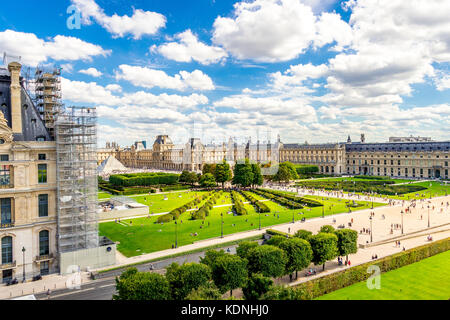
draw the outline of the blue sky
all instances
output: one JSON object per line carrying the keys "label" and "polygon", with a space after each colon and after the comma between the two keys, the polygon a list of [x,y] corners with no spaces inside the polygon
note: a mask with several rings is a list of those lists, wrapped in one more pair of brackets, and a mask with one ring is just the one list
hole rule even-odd
{"label": "blue sky", "polygon": [[[232,136],[241,139],[266,140],[280,134],[283,142],[307,142],[314,143],[345,141],[348,134],[357,139],[360,133],[365,133],[367,141],[385,141],[391,135],[423,135],[439,140],[449,140],[450,110],[450,21],[446,13],[450,11],[450,2],[421,0],[410,1],[392,0],[371,1],[295,0],[261,0],[241,1],[213,0],[180,1],[140,0],[77,0],[43,1],[22,0],[21,4],[28,10],[17,10],[17,4],[10,2],[3,3],[0,15],[0,51],[20,56],[25,67],[56,64],[63,66],[63,97],[66,105],[97,105],[99,117],[99,145],[112,140],[126,146],[137,140],[147,140],[151,143],[157,134],[168,134],[178,143],[184,143],[189,137],[196,136],[207,142],[221,142]],[[81,18],[79,28],[68,29],[69,7],[74,5]]]}

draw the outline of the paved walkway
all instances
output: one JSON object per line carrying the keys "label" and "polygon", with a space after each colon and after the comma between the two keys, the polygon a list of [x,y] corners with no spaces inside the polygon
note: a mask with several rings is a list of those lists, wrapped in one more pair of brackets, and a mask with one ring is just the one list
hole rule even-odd
{"label": "paved walkway", "polygon": [[[299,229],[305,229],[316,233],[322,225],[330,224],[336,227],[343,224],[347,227],[349,222],[353,219],[352,229],[359,231],[368,228],[374,230],[372,240],[376,242],[392,238],[401,235],[401,229],[394,229],[391,235],[391,224],[401,224],[403,214],[403,233],[407,234],[428,228],[428,211],[430,215],[430,226],[435,227],[450,223],[450,207],[446,205],[450,200],[450,196],[436,198],[416,201],[416,208],[411,209],[410,213],[402,214],[411,202],[397,201],[396,205],[385,206],[348,213],[343,213],[335,215],[310,219],[303,223],[299,222],[282,224],[271,228],[292,234]],[[197,249],[263,234],[267,228],[260,230],[247,231],[226,236],[222,238],[208,239],[174,249],[170,249],[139,256],[127,258],[118,256],[116,267],[124,266],[128,264],[137,263],[152,259],[156,259]],[[16,285],[11,287],[0,286],[0,299],[12,297],[34,292],[41,292],[51,288],[65,288],[73,277],[50,275],[39,281]],[[359,250],[357,254],[350,257],[353,265],[370,261],[372,254],[377,253],[379,258],[402,250],[404,245],[406,249],[424,244],[426,236],[420,235],[415,238],[402,241],[400,249],[393,246],[393,242],[374,247]],[[430,230],[434,240],[449,237],[450,231],[445,231],[445,226]],[[370,242],[370,234],[359,234],[358,243],[365,245]],[[326,272],[333,272],[341,269],[336,262],[328,262]],[[82,273],[82,281],[88,281],[88,273]],[[370,226],[370,213],[374,211],[375,215]]]}

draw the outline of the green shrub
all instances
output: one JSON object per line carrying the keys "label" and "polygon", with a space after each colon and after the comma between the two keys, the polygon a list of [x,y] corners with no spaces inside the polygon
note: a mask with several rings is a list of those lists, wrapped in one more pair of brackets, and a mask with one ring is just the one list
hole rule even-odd
{"label": "green shrub", "polygon": [[236,191],[232,191],[231,194],[231,196],[233,200],[234,206],[233,206],[236,213],[236,214],[241,215],[246,215],[248,214],[246,208],[245,210],[244,205],[240,198],[238,193]]}
{"label": "green shrub", "polygon": [[259,201],[255,198],[253,196],[250,192],[244,191],[241,192],[241,193],[252,205],[256,206],[259,212],[262,213],[268,213],[270,212],[270,208],[264,203]]}

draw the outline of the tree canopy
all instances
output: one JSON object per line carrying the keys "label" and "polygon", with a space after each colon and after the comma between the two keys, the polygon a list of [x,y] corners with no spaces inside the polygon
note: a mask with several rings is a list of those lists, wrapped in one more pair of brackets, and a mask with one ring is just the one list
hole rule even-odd
{"label": "tree canopy", "polygon": [[336,235],[338,239],[337,244],[338,251],[340,256],[346,256],[348,261],[348,255],[356,253],[358,249],[357,245],[358,233],[357,231],[349,229],[339,229],[334,232]]}
{"label": "tree canopy", "polygon": [[313,257],[312,261],[317,265],[323,264],[323,269],[325,269],[325,263],[330,260],[334,259],[338,254],[337,242],[338,238],[334,233],[319,233],[310,237],[309,240],[313,253]]}
{"label": "tree canopy", "polygon": [[278,246],[285,252],[287,256],[286,273],[290,275],[292,281],[292,273],[303,269],[309,266],[311,262],[313,254],[311,247],[308,241],[298,238],[291,238],[283,240]]}
{"label": "tree canopy", "polygon": [[140,272],[135,268],[130,268],[122,273],[120,276],[116,278],[116,288],[117,294],[113,295],[113,300],[167,300],[171,299],[171,294],[169,282],[164,276],[156,273],[148,272]]}
{"label": "tree canopy", "polygon": [[244,163],[236,163],[234,167],[234,175],[232,181],[233,185],[238,185],[242,187],[248,187],[252,185],[254,177],[252,167],[248,159],[247,160],[246,158]]}
{"label": "tree canopy", "polygon": [[285,252],[281,249],[275,246],[269,245],[262,245],[250,250],[248,253],[248,268],[251,273],[261,273],[267,277],[278,277],[282,276],[285,272],[285,266],[287,262],[287,258]]}
{"label": "tree canopy", "polygon": [[247,260],[243,259],[236,255],[227,254],[216,259],[212,267],[212,275],[214,282],[222,293],[230,290],[230,294],[232,294],[232,290],[244,286],[246,282],[248,273],[247,268]]}
{"label": "tree canopy", "polygon": [[230,181],[232,178],[232,172],[230,168],[230,165],[225,161],[227,160],[223,159],[223,162],[216,165],[214,174],[216,182],[223,184],[222,185],[222,189],[224,186],[225,182]]}
{"label": "tree canopy", "polygon": [[205,173],[207,174],[203,174],[200,179],[200,185],[203,187],[212,187],[216,186],[216,182],[214,177],[213,174],[209,173]]}
{"label": "tree canopy", "polygon": [[176,263],[172,263],[169,267],[167,267],[166,277],[169,282],[172,294],[172,298],[176,300],[181,300],[185,299],[188,294],[193,290],[198,288],[203,285],[206,285],[211,278],[211,270],[208,266],[204,264],[194,263],[186,263],[180,266]]}

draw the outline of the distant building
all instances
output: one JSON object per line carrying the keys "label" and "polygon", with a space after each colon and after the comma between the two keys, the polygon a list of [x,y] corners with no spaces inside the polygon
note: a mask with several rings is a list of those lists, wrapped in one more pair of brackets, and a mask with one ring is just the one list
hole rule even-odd
{"label": "distant building", "polygon": [[418,137],[411,136],[409,137],[390,137],[388,141],[393,143],[396,142],[429,142],[434,141],[430,138],[432,137],[422,137],[418,136]]}
{"label": "distant building", "polygon": [[[357,175],[371,175],[414,178],[449,178],[449,155],[450,141],[438,142],[433,141],[429,138],[418,137],[398,138],[390,138],[390,142],[382,143],[367,143],[363,133],[359,142],[352,142],[349,135],[346,143],[308,144],[282,143],[280,137],[276,143],[253,143],[249,141],[243,144],[238,144],[231,137],[227,143],[212,145],[203,145],[199,139],[192,138],[183,146],[175,146],[168,135],[161,135],[156,138],[152,149],[136,150],[136,147],[110,149],[109,153],[104,149],[98,149],[98,161],[106,159],[108,155],[113,155],[128,168],[144,168],[183,171],[181,170],[201,171],[204,163],[218,163],[225,159],[233,166],[237,161],[247,158],[258,163],[279,162],[289,161],[296,164],[318,165],[319,173],[334,175],[352,174]],[[414,141],[403,140],[412,138]]]}

